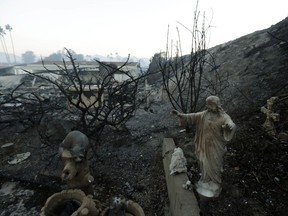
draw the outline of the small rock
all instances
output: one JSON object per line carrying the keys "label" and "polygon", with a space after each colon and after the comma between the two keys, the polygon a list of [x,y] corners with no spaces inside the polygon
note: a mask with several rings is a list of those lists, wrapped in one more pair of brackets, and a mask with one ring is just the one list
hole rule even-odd
{"label": "small rock", "polygon": [[8,164],[13,165],[17,164],[25,160],[29,157],[30,157],[31,153],[29,152],[25,152],[27,153],[23,153],[15,155],[11,161],[8,161]]}

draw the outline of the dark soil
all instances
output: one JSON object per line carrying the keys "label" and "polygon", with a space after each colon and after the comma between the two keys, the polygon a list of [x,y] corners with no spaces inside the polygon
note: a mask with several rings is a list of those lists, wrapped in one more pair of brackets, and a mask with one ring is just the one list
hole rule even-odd
{"label": "dark soil", "polygon": [[[102,143],[98,148],[96,157],[90,157],[92,175],[94,176],[94,198],[101,202],[103,206],[108,206],[112,197],[121,196],[139,203],[147,216],[168,216],[168,198],[161,154],[162,150],[162,142],[164,137],[173,137],[176,145],[182,147],[187,158],[189,170],[188,174],[193,184],[199,180],[199,168],[193,153],[193,133],[180,132],[176,118],[170,115],[171,106],[162,104],[154,104],[149,111],[139,110],[133,119],[127,123],[127,131],[118,131],[107,129]],[[280,142],[277,138],[268,136],[263,130],[261,126],[265,119],[259,111],[246,116],[236,117],[230,115],[238,127],[237,133],[233,140],[227,145],[227,152],[225,156],[223,179],[223,190],[219,197],[210,199],[197,196],[201,211],[201,215],[209,216],[238,215],[280,215],[285,215],[288,211],[288,142]],[[1,132],[1,144],[14,141],[16,148],[10,155],[1,155],[1,163],[0,176],[1,184],[7,181],[17,181],[23,188],[35,190],[34,195],[28,200],[22,202],[27,209],[35,208],[38,213],[48,197],[52,194],[61,190],[61,184],[59,177],[63,164],[55,154],[57,150],[57,145],[51,146],[42,145],[37,135],[37,130],[30,130],[10,136],[7,128]],[[8,211],[6,207],[18,206],[20,201],[15,198],[8,202],[7,196],[0,196],[0,215],[9,215],[13,213]],[[16,153],[31,151],[31,157],[22,163],[14,166],[7,164],[8,159]]]}

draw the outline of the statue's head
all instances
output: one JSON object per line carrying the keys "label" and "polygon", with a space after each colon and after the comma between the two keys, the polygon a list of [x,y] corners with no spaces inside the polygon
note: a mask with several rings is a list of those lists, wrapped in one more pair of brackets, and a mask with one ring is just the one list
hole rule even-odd
{"label": "statue's head", "polygon": [[212,112],[220,112],[218,111],[222,110],[221,104],[220,103],[220,99],[216,96],[210,96],[206,98],[206,105],[208,110]]}

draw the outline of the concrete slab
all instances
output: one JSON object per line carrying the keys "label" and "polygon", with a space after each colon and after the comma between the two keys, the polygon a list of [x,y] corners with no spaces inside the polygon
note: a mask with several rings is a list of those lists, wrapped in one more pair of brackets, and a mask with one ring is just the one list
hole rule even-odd
{"label": "concrete slab", "polygon": [[171,216],[200,216],[200,209],[197,200],[193,191],[186,190],[181,186],[187,182],[188,178],[187,174],[183,173],[175,175],[170,175],[169,167],[171,159],[175,146],[174,140],[171,138],[164,138],[163,142],[162,151],[162,155],[166,181],[168,192],[169,199],[170,203],[170,208]]}

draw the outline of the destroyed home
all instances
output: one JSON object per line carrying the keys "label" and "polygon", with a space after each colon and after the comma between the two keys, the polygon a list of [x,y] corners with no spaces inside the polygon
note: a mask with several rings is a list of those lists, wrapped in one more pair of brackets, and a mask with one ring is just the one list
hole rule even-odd
{"label": "destroyed home", "polygon": [[[56,80],[63,79],[60,72],[65,68],[72,71],[74,66],[78,68],[79,72],[81,72],[80,77],[83,84],[87,85],[83,90],[82,100],[85,106],[91,106],[89,105],[97,106],[103,102],[105,97],[106,101],[108,96],[102,95],[100,99],[96,99],[96,96],[98,91],[99,85],[108,72],[107,68],[95,61],[75,61],[75,65],[72,65],[68,60],[65,64],[61,61],[57,62],[44,61],[46,62],[38,62],[24,65],[6,66],[0,67],[0,72],[2,76],[0,76],[0,85],[4,91],[8,89],[12,89],[24,81],[23,87],[27,90],[33,90],[39,93],[39,95],[45,98],[52,96],[55,96],[55,88],[51,87],[49,83],[45,82],[45,80],[29,75],[25,71],[35,74],[40,74],[48,78]],[[125,62],[103,62],[103,64],[113,66],[113,68],[121,69],[113,74],[115,83],[121,83],[130,78],[126,73],[120,72],[123,71],[130,73],[133,77],[137,77],[140,73],[140,67],[139,63],[133,62],[128,62],[124,66]],[[70,87],[71,94],[74,95],[77,90],[75,87]],[[91,89],[94,96],[91,98]],[[70,107],[69,102],[68,103],[68,107]],[[73,100],[76,100],[75,96]],[[97,103],[94,102],[97,100]]]}

